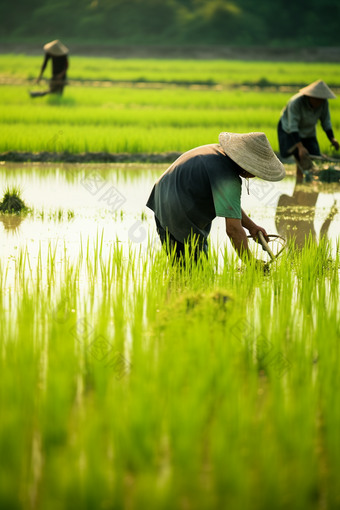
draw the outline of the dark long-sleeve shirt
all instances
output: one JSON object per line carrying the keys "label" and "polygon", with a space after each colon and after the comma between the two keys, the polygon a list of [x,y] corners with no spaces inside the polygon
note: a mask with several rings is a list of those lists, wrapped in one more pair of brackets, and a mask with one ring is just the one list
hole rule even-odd
{"label": "dark long-sleeve shirt", "polygon": [[[68,68],[68,60],[66,55],[58,56],[52,56],[51,54],[47,53],[46,53],[44,62],[43,63],[42,68],[42,72],[44,71],[50,58],[52,59],[52,73],[53,77],[60,73]],[[66,71],[65,74],[62,79],[66,79]]]}

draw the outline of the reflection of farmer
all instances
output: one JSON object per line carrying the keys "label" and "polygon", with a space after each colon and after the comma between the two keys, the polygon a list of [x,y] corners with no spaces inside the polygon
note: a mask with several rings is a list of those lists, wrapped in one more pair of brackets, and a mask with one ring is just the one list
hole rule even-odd
{"label": "reflection of farmer", "polygon": [[320,155],[319,145],[316,136],[316,123],[320,119],[322,127],[335,149],[339,150],[339,143],[335,138],[333,133],[329,110],[328,100],[337,98],[323,80],[319,80],[300,90],[299,93],[292,97],[282,111],[280,121],[278,127],[278,134],[281,156],[285,158],[293,154],[303,168],[308,168],[308,154],[316,155]]}
{"label": "reflection of farmer", "polygon": [[253,222],[241,208],[241,176],[247,179],[255,176],[268,181],[280,181],[285,175],[284,167],[275,155],[264,133],[251,133],[245,134],[221,133],[219,137],[220,144],[213,144],[202,146],[185,153],[176,160],[157,181],[146,205],[154,211],[157,230],[162,243],[167,242],[170,253],[174,250],[177,257],[184,253],[186,244],[191,252],[194,234],[198,242],[195,256],[201,251],[207,253],[207,239],[210,232],[212,220],[217,216],[225,218],[227,234],[240,257],[244,255],[253,261],[248,245],[245,227],[255,239],[258,230],[267,235],[264,229]]}
{"label": "reflection of farmer", "polygon": [[[316,238],[316,233],[314,228],[315,208],[319,192],[313,187],[315,183],[300,185],[297,181],[292,197],[284,194],[280,196],[277,207],[275,220],[278,233],[288,239],[295,239],[295,244],[297,248],[302,248],[310,235],[314,241]],[[320,238],[327,235],[331,222],[338,211],[335,202],[332,207],[320,230]]]}
{"label": "reflection of farmer", "polygon": [[67,55],[69,51],[67,47],[62,44],[58,39],[45,45],[44,48],[46,55],[38,78],[36,79],[38,84],[49,60],[52,59],[52,77],[49,90],[38,92],[30,92],[31,96],[34,97],[43,96],[50,93],[55,93],[62,94],[66,81],[66,73],[68,66],[68,62]]}

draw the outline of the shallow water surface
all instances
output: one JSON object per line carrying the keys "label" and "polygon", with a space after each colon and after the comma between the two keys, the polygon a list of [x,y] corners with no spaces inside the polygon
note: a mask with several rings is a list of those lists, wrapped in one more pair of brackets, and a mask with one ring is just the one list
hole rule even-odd
{"label": "shallow water surface", "polygon": [[[168,165],[139,164],[111,165],[27,164],[5,164],[0,166],[0,190],[9,185],[19,185],[23,190],[23,199],[34,211],[25,218],[0,216],[1,258],[4,265],[11,264],[20,248],[26,248],[32,265],[41,251],[43,259],[49,244],[56,248],[60,262],[65,256],[65,250],[71,258],[79,254],[81,243],[86,248],[88,242],[90,248],[102,237],[102,255],[107,254],[112,242],[118,241],[127,255],[129,247],[142,253],[147,251],[151,240],[156,248],[160,249],[152,212],[145,205],[154,183]],[[296,185],[294,177],[286,177],[282,182],[270,183],[255,179],[250,182],[250,195],[243,185],[242,206],[255,222],[266,228],[267,232],[273,234],[278,233],[284,236],[295,236],[299,246],[303,246],[306,237],[310,232],[316,239],[321,235],[328,235],[335,247],[340,225],[340,218],[337,206],[340,202],[340,186],[317,183]],[[232,253],[232,248],[226,236],[224,218],[215,218],[210,237],[211,244],[222,252],[226,249]]]}

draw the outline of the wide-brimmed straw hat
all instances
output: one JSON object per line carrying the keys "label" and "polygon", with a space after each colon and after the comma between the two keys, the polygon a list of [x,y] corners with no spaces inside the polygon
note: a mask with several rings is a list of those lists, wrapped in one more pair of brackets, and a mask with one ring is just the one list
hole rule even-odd
{"label": "wide-brimmed straw hat", "polygon": [[312,97],[322,99],[336,99],[336,96],[323,80],[317,80],[311,84],[299,90],[300,94],[306,95]]}
{"label": "wide-brimmed straw hat", "polygon": [[43,46],[45,52],[50,54],[53,56],[60,56],[68,54],[69,50],[67,47],[58,40],[55,40],[51,42],[44,45],[44,48]]}
{"label": "wide-brimmed straw hat", "polygon": [[219,142],[226,154],[243,169],[255,176],[268,181],[281,181],[285,176],[285,170],[283,165],[279,160],[273,151],[271,146],[265,134],[261,132],[256,132],[241,134],[224,132],[219,134]]}

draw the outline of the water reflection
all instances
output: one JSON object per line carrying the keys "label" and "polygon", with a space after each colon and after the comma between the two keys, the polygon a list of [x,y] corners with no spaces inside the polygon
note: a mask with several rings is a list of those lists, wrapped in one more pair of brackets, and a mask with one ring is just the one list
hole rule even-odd
{"label": "water reflection", "polygon": [[[314,225],[316,210],[316,205],[320,190],[320,184],[315,182],[307,183],[302,183],[297,180],[294,188],[293,195],[282,194],[279,199],[276,211],[275,222],[278,233],[288,240],[295,239],[296,246],[301,249],[310,235],[314,241],[317,237]],[[319,238],[327,236],[331,223],[338,211],[336,199],[332,198],[333,203],[328,214],[321,227]]]}
{"label": "water reflection", "polygon": [[[40,256],[45,260],[50,250],[49,246],[56,250],[55,267],[67,258],[78,260],[80,251],[89,249],[91,259],[93,246],[100,240],[103,261],[118,244],[124,256],[129,257],[130,250],[136,251],[139,257],[150,254],[150,243],[153,250],[161,249],[152,211],[146,208],[146,203],[154,183],[168,165],[142,164],[79,165],[63,164],[13,164],[0,165],[0,190],[8,186],[18,185],[24,189],[23,198],[32,211],[25,219],[18,217],[4,217],[0,229],[0,262],[14,268],[13,261],[21,249],[28,252],[32,271],[37,264]],[[275,185],[271,191],[272,195],[263,200],[251,193],[242,195],[242,206],[256,223],[260,224],[271,234],[279,233],[285,237],[297,236],[297,244],[302,247],[306,236],[311,232],[314,237],[320,232],[329,234],[334,251],[340,231],[340,214],[334,218],[337,211],[335,199],[340,203],[340,185],[334,184],[311,183],[302,186],[289,176]],[[234,252],[225,231],[225,220],[217,217],[213,222],[209,243],[218,253],[223,264],[225,250],[232,256]],[[280,196],[278,209],[275,200]],[[333,203],[333,209],[326,219]],[[17,233],[13,237],[9,232]]]}
{"label": "water reflection", "polygon": [[4,231],[9,234],[15,235],[20,233],[20,226],[22,222],[26,219],[22,217],[17,215],[10,215],[0,214],[0,221],[3,225],[4,227]]}

